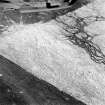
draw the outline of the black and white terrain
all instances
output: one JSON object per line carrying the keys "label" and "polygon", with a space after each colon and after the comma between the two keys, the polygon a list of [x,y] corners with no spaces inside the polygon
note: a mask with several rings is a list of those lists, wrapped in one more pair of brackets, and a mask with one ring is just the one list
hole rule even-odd
{"label": "black and white terrain", "polygon": [[3,7],[0,11],[0,105],[105,105],[105,0],[77,0],[70,3],[71,7],[69,8],[57,10],[25,13],[21,13],[19,9],[7,10],[3,11]]}

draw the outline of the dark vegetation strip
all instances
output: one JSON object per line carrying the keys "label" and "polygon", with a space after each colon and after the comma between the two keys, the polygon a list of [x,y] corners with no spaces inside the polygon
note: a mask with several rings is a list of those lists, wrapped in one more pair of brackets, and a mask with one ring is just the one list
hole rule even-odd
{"label": "dark vegetation strip", "polygon": [[0,105],[13,105],[11,104],[20,105],[86,105],[86,104],[79,100],[78,100],[72,96],[69,95],[64,92],[58,90],[57,88],[43,80],[39,79],[20,67],[2,56],[0,56],[0,74],[4,75],[0,77]]}
{"label": "dark vegetation strip", "polygon": [[6,0],[0,0],[0,3],[12,3],[10,1]]}

